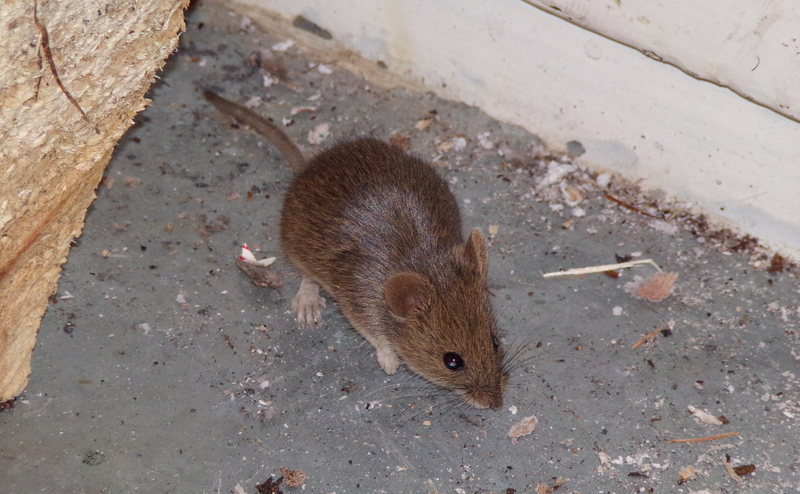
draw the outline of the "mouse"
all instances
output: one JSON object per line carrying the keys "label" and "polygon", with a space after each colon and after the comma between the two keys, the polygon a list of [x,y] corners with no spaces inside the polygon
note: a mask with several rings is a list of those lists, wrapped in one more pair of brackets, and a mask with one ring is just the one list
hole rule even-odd
{"label": "mouse", "polygon": [[288,161],[295,175],[286,192],[279,223],[281,249],[303,276],[297,296],[291,302],[300,325],[322,323],[321,311],[326,305],[319,288],[332,297],[351,326],[375,348],[379,365],[386,374],[395,374],[402,362],[413,372],[432,383],[456,392],[466,404],[479,409],[501,409],[509,372],[487,286],[488,270],[488,243],[479,229],[475,229],[464,239],[459,206],[446,181],[425,161],[379,139],[364,137],[339,142],[306,160],[296,143],[268,119],[207,89],[202,96],[219,110],[268,138]]}

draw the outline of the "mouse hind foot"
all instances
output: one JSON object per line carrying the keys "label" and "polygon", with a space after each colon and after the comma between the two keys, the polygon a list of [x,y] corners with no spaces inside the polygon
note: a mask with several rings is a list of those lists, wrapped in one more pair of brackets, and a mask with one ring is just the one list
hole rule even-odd
{"label": "mouse hind foot", "polygon": [[297,322],[302,326],[308,326],[313,324],[322,322],[321,312],[326,306],[326,302],[324,298],[319,295],[319,286],[314,280],[304,276],[297,294],[292,300],[292,311],[297,313]]}

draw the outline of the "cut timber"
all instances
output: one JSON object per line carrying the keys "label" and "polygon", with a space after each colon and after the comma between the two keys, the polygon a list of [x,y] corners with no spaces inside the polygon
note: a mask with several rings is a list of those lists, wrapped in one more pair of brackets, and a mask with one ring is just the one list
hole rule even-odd
{"label": "cut timber", "polygon": [[[87,0],[40,0],[37,4],[29,0],[4,0],[0,6],[0,129],[0,403],[16,396],[26,387],[36,334],[51,294],[53,294],[72,239],[81,233],[84,216],[117,142],[133,122],[133,117],[150,102],[143,97],[168,56],[173,52],[184,27],[183,12],[190,0],[139,0],[135,2],[94,2]],[[63,85],[57,82],[52,66]]]}

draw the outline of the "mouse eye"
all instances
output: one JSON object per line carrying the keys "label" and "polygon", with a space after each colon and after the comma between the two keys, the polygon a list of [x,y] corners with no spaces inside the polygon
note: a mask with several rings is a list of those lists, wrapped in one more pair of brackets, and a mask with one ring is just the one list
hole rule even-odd
{"label": "mouse eye", "polygon": [[498,350],[500,343],[497,337],[496,336],[492,336],[492,342],[493,348],[496,352]]}
{"label": "mouse eye", "polygon": [[451,352],[446,352],[443,357],[443,361],[445,365],[449,370],[454,371],[460,370],[464,367],[464,363],[462,358],[457,353]]}

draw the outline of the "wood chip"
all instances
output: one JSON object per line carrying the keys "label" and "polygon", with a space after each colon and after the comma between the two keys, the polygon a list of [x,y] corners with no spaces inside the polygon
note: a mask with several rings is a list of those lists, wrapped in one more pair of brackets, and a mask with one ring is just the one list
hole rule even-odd
{"label": "wood chip", "polygon": [[132,188],[137,188],[142,184],[142,180],[134,177],[127,177],[125,178],[124,178],[123,182],[127,187]]}
{"label": "wood chip", "polygon": [[508,433],[508,437],[512,438],[512,444],[517,444],[517,438],[531,434],[535,429],[538,423],[536,416],[530,416],[523,419],[511,427]]}
{"label": "wood chip", "polygon": [[429,127],[434,121],[434,118],[427,118],[416,122],[415,127],[416,130],[423,131]]}
{"label": "wood chip", "polygon": [[679,475],[680,479],[681,480],[685,482],[689,480],[690,480],[696,476],[696,472],[692,466],[688,466],[679,471]]}
{"label": "wood chip", "polygon": [[574,206],[581,202],[583,199],[582,195],[579,189],[571,186],[566,186],[562,191],[564,195],[565,199],[570,206]]}
{"label": "wood chip", "polygon": [[710,414],[691,405],[687,407],[690,412],[702,422],[706,424],[713,425],[722,425],[722,422],[716,417]]}
{"label": "wood chip", "polygon": [[328,138],[330,131],[330,126],[325,123],[316,125],[313,131],[309,131],[307,140],[310,144],[315,145],[320,145],[324,140]]}

